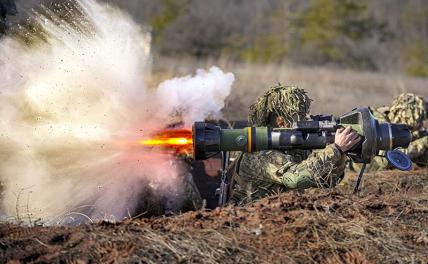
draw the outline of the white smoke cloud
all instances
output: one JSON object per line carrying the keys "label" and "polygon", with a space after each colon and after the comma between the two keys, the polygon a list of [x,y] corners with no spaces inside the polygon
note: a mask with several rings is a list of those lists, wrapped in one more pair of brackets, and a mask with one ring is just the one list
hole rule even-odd
{"label": "white smoke cloud", "polygon": [[209,115],[219,117],[224,100],[229,94],[234,79],[233,74],[224,73],[215,66],[208,71],[200,70],[195,75],[165,81],[155,91],[146,86],[145,78],[150,72],[150,34],[139,27],[126,15],[116,9],[89,0],[78,3],[92,29],[91,34],[82,29],[80,18],[70,24],[57,18],[49,19],[40,15],[36,17],[48,36],[45,41],[29,46],[13,38],[6,38],[0,41],[0,179],[2,186],[0,213],[4,217],[12,216],[25,221],[33,221],[39,218],[49,224],[65,223],[88,217],[95,220],[111,216],[118,220],[127,216],[137,206],[141,191],[147,184],[165,193],[179,186],[177,178],[180,168],[171,165],[171,157],[144,149],[135,144],[139,139],[167,125],[172,115],[180,111],[186,126]]}
{"label": "white smoke cloud", "polygon": [[160,84],[157,93],[158,98],[163,101],[164,106],[161,112],[163,117],[166,113],[170,113],[176,110],[183,113],[183,122],[188,126],[192,124],[195,120],[202,120],[207,117],[217,118],[221,118],[221,110],[224,106],[225,97],[230,94],[232,85],[234,81],[234,75],[231,73],[225,74],[217,67],[213,67],[208,71],[202,70],[198,70],[195,76],[189,76],[168,80]]}

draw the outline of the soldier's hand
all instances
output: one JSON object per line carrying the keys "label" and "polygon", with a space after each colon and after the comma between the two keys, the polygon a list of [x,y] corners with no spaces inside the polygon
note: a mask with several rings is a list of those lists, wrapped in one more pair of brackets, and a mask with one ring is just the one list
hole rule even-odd
{"label": "soldier's hand", "polygon": [[336,131],[335,138],[335,144],[337,148],[343,152],[345,152],[353,148],[361,139],[361,138],[357,132],[355,131],[349,126],[350,127],[342,128]]}

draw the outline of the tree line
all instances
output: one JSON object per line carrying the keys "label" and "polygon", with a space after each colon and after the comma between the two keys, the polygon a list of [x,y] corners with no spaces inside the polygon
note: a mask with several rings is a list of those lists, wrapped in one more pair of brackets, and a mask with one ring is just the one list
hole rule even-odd
{"label": "tree line", "polygon": [[414,76],[428,76],[428,0],[422,0],[259,0],[255,1],[233,0],[140,0],[112,1],[131,13],[137,21],[151,28],[154,38],[154,49],[161,55],[188,55],[200,58],[222,56],[229,59],[255,63],[277,63],[282,62],[309,65],[335,66],[369,70],[392,71],[401,71]]}
{"label": "tree line", "polygon": [[[199,58],[218,57],[251,63],[286,63],[298,65],[327,66],[367,70],[402,72],[412,76],[428,77],[428,0],[260,0],[254,1],[232,0],[100,0],[120,7],[130,13],[136,21],[151,31],[153,35],[153,49],[157,55],[174,56],[191,56]],[[59,2],[50,0],[17,1],[18,5],[27,7],[49,2]]]}

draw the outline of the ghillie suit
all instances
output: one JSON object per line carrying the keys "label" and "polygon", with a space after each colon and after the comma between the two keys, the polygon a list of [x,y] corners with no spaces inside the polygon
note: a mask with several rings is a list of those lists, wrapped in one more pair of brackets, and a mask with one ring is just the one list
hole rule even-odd
{"label": "ghillie suit", "polygon": [[254,104],[249,107],[249,123],[253,126],[276,126],[276,117],[280,117],[284,118],[287,124],[291,125],[294,121],[301,120],[305,120],[308,113],[309,113],[311,101],[304,90],[294,86],[283,86],[280,84],[270,89],[262,96],[260,96]]}
{"label": "ghillie suit", "polygon": [[[300,190],[313,187],[333,187],[343,178],[345,166],[345,155],[332,144],[321,150],[314,152],[307,150],[301,150],[281,151],[273,150],[254,153],[241,153],[230,166],[229,171],[232,175],[230,190],[230,203],[246,203],[271,194],[292,190]],[[250,107],[249,121],[252,126],[269,126],[273,127],[277,125],[276,121],[278,117],[282,118],[287,126],[291,125],[293,121],[305,120],[310,108],[311,101],[304,90],[294,86],[283,86],[279,84],[258,98],[257,102]]]}
{"label": "ghillie suit", "polygon": [[[412,141],[407,149],[400,149],[408,155],[413,162],[420,166],[428,166],[428,133],[423,126],[424,120],[428,118],[427,108],[428,104],[423,98],[412,93],[404,93],[395,98],[390,107],[380,107],[375,109],[371,109],[375,117],[380,121],[393,123],[406,124],[412,129]],[[383,170],[392,168],[384,157],[378,156],[373,159],[373,160],[366,170],[370,171]],[[359,169],[357,165],[353,165],[355,169]]]}

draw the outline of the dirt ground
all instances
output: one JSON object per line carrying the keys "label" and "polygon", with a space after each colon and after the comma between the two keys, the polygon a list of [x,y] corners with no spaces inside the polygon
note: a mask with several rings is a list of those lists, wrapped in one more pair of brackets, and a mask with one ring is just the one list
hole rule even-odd
{"label": "dirt ground", "polygon": [[188,213],[176,216],[147,219],[135,219],[122,223],[110,223],[106,222],[75,227],[36,227],[28,228],[7,224],[0,224],[0,263],[172,263],[351,263],[355,264],[372,263],[428,263],[428,169],[417,169],[410,172],[385,172],[365,175],[364,188],[358,196],[350,194],[353,186],[354,175],[350,175],[339,187],[331,190],[310,190],[303,194],[291,192],[268,198],[254,204],[242,207],[229,207]]}

